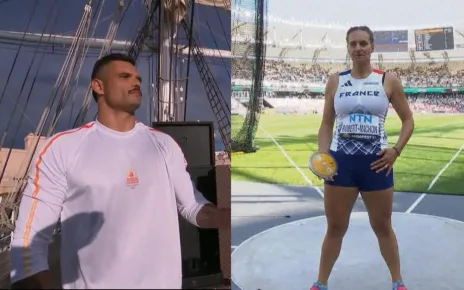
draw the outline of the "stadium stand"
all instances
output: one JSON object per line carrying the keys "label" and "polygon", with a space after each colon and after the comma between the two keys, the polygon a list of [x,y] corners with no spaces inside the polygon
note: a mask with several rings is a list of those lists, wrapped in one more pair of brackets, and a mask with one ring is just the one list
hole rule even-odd
{"label": "stadium stand", "polygon": [[[350,61],[346,53],[345,33],[350,26],[314,24],[284,20],[270,15],[268,21],[264,89],[264,106],[277,113],[320,113],[323,106],[323,92],[326,81],[330,74],[349,69]],[[453,27],[448,31],[453,40],[447,49],[429,49],[425,51],[417,48],[417,31],[428,27],[406,27],[399,29],[378,28],[372,27],[377,36],[376,43],[380,49],[372,54],[373,67],[396,74],[401,79],[411,108],[418,113],[464,113],[464,35],[459,28]],[[253,73],[249,68],[253,60],[253,56],[249,55],[254,26],[244,18],[243,22],[232,28],[233,45],[232,74],[232,95],[234,100],[246,106],[250,97],[248,93]],[[234,104],[232,110],[236,114],[244,114],[245,108]],[[396,39],[394,44],[388,39],[388,35]]]}

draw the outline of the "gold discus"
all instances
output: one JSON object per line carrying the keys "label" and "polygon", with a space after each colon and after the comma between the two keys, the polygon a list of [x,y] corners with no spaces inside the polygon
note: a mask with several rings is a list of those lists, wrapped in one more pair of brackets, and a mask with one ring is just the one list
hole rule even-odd
{"label": "gold discus", "polygon": [[324,178],[329,178],[335,175],[337,171],[337,165],[335,160],[331,154],[319,152],[315,152],[310,156],[308,161],[309,169],[317,176]]}

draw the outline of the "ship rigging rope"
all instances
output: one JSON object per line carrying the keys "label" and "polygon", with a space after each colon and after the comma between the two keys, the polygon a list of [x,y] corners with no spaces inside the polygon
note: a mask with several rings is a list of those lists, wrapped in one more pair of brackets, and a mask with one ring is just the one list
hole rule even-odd
{"label": "ship rigging rope", "polygon": [[[90,29],[91,6],[86,5],[84,11],[81,22],[76,32],[70,48],[61,70],[58,76],[48,103],[36,130],[36,135],[41,136],[46,122],[50,115],[50,111],[54,104],[61,89],[61,95],[55,109],[53,118],[48,131],[48,136],[53,133],[54,129],[71,92],[70,87],[71,81],[74,75],[75,85],[77,89],[80,72],[90,47],[88,33]],[[22,178],[18,178],[16,183],[13,189],[1,205],[4,210],[1,211],[0,218],[2,225],[12,229],[14,218],[11,213],[15,213],[20,200],[20,193],[24,187],[28,170],[32,162],[33,155],[23,161],[22,168],[24,168],[24,163],[28,163]],[[34,62],[39,59],[39,64],[30,89],[20,120],[20,124],[16,131],[13,142],[16,141],[24,116],[24,112],[28,105],[32,94],[33,88],[36,82],[39,71],[47,51],[41,46],[44,31],[41,36],[39,44],[34,47],[34,56],[25,77],[19,96],[21,95],[28,77],[31,72]],[[109,27],[105,44],[100,53],[101,56],[109,51],[118,30],[120,23],[124,17],[127,8],[123,10],[123,1],[121,1],[113,20]],[[27,31],[29,27],[33,13],[32,14],[22,38],[5,87],[8,83],[15,65]],[[96,17],[95,26],[92,33],[92,37],[95,32],[105,0],[99,0],[99,10]],[[5,171],[13,146],[11,146],[6,160],[0,176],[0,182]],[[32,150],[33,154],[37,149],[40,139],[41,138],[37,138]],[[9,123],[6,131],[10,128],[12,118],[9,118]],[[54,3],[52,13],[59,6]],[[54,17],[48,17],[47,26]],[[14,113],[19,103],[19,97],[15,105]],[[33,12],[36,10],[37,0],[36,0]],[[53,26],[55,26],[59,13],[58,13]],[[41,53],[40,58],[36,56]]]}
{"label": "ship rigging rope", "polygon": [[[54,88],[54,93],[50,97],[47,106],[37,127],[36,135],[41,136],[45,125],[51,113],[51,109],[57,98],[61,87],[61,95],[54,112],[47,136],[49,136],[54,132],[55,128],[72,90],[69,89],[73,75],[75,75],[75,86],[77,89],[79,77],[83,62],[89,50],[87,34],[90,28],[90,11],[85,11],[81,23],[77,31],[70,49],[56,82]],[[114,20],[110,25],[107,36],[107,40],[104,47],[99,55],[101,56],[110,49],[113,40],[119,27],[119,22]],[[77,123],[82,122],[85,118],[88,110],[90,98],[90,90],[88,96],[84,101],[80,111],[76,119]],[[100,7],[94,29],[92,35],[95,31],[101,12],[103,6],[104,0],[100,0],[99,5]],[[42,60],[46,52],[39,44],[35,48],[35,55],[41,50],[42,54]],[[36,150],[40,139],[38,138],[34,147],[33,152]],[[29,103],[32,87],[27,99],[26,106]],[[19,49],[12,67],[12,70],[15,65],[19,51]],[[28,161],[28,169],[32,161],[32,155]],[[127,8],[126,8],[120,21],[123,19]],[[33,82],[33,86],[38,73],[38,70]],[[29,73],[32,66],[32,62],[28,72]],[[74,91],[74,101],[75,99],[76,91]],[[24,115],[20,118],[22,123]],[[20,49],[23,45],[21,40]],[[14,197],[17,201],[18,196]],[[11,77],[11,71],[8,79]],[[18,182],[17,185],[23,185]],[[24,176],[21,181],[25,180]],[[216,46],[218,45],[214,39]],[[26,33],[27,28],[22,38]]]}
{"label": "ship rigging rope", "polygon": [[[80,70],[84,61],[86,57],[87,49],[86,45],[88,41],[88,33],[90,29],[90,24],[91,6],[86,6],[84,13],[88,13],[83,18],[83,20],[78,28],[78,40],[76,41],[75,52],[72,56],[72,61],[67,72],[60,98],[57,105],[48,131],[46,135],[48,137],[54,133],[58,120],[69,97],[68,92],[72,76],[75,75],[79,77]],[[80,64],[76,72],[76,67],[79,61],[80,59]],[[101,9],[99,12],[98,20],[101,14]]]}
{"label": "ship rigging rope", "polygon": [[[49,104],[43,114],[41,119],[42,123],[42,124],[41,128],[38,128],[38,132],[36,132],[36,135],[40,136],[42,135],[43,125],[46,121],[47,120],[49,111],[46,110],[50,107],[51,107],[50,103],[53,103],[55,98],[56,98],[56,94],[54,97],[52,95],[53,100],[49,100]],[[83,17],[81,22],[82,22],[91,14],[86,12],[90,12],[89,9],[85,9]],[[24,181],[21,185],[20,185],[18,189],[16,185],[16,190],[13,192],[22,192],[22,190],[25,185]],[[20,195],[16,193],[15,197],[15,201],[14,204],[18,204],[20,199]],[[38,138],[34,145],[33,152],[35,152],[38,146],[40,139]],[[32,162],[32,155],[30,159],[29,157],[27,168],[29,168]],[[26,180],[27,172],[25,172],[22,179],[20,180],[22,181]],[[100,13],[97,14],[100,15],[103,5],[99,5],[100,10],[99,8]],[[97,21],[95,21],[96,25],[97,25],[99,16],[98,18],[97,16]],[[79,38],[77,34],[75,38]],[[85,39],[89,39],[85,36],[84,40]],[[99,4],[103,3],[102,2],[101,0]],[[70,53],[71,55],[71,51],[70,49]],[[85,7],[88,8],[88,6]]]}
{"label": "ship rigging rope", "polygon": [[[216,5],[216,1],[214,1],[214,7],[217,8],[213,10],[215,10],[220,23],[220,25],[222,29],[223,35],[224,33],[224,38],[227,44],[228,50],[231,50],[231,46],[229,41],[226,36],[228,35],[225,30],[224,27],[222,20],[220,16],[218,7]],[[223,0],[225,6],[225,0]],[[231,11],[229,10],[228,10],[226,11]]]}
{"label": "ship rigging rope", "polygon": [[211,34],[212,38],[220,57],[220,59],[225,70],[226,71],[229,78],[230,79],[231,79],[231,75],[223,57],[221,53],[217,42],[212,32],[212,30],[207,20],[206,19],[206,24]]}
{"label": "ship rigging rope", "polygon": [[[82,116],[82,123],[85,118],[88,105],[90,102],[91,92],[91,88],[90,84],[89,84],[81,106],[77,117]],[[114,23],[114,15],[109,27],[105,42],[101,50],[100,49],[99,59],[108,49],[108,35],[109,35]],[[86,112],[82,114],[81,112]]]}
{"label": "ship rigging rope", "polygon": [[[124,7],[117,7],[116,12],[111,15],[111,21],[106,38],[107,40],[105,43],[98,56],[98,58],[102,57],[105,54],[111,49],[111,45],[115,38],[120,25],[121,24],[132,1],[130,0],[128,4]],[[79,79],[81,67],[76,75],[76,82],[74,90],[73,98],[71,106],[71,113],[69,114],[68,127],[73,127],[72,121],[72,117],[74,112],[74,107],[78,90]],[[89,56],[90,41],[86,50],[85,55]],[[91,90],[90,85],[89,85],[86,96],[90,96]],[[95,29],[91,36],[94,37]],[[118,3],[123,5],[123,2]],[[83,63],[82,61],[81,66],[82,68]],[[95,28],[98,26],[96,24]],[[83,106],[82,104],[81,110]]]}
{"label": "ship rigging rope", "polygon": [[[131,22],[136,25],[130,26],[134,29],[131,30],[134,31],[133,36],[133,37],[130,42],[128,41],[123,51],[124,53],[128,54],[130,49],[131,49],[132,44],[135,43],[136,40],[138,36],[139,29],[142,27],[146,20],[144,17],[139,17],[139,21],[137,22],[133,21]],[[145,12],[149,11],[147,9],[143,9],[144,13]],[[121,23],[124,19],[124,15],[123,18],[121,21]],[[131,0],[130,4],[133,1]]]}
{"label": "ship rigging rope", "polygon": [[[19,197],[17,193],[22,191],[18,190],[18,189],[24,186],[24,183],[26,179],[24,178],[28,171],[27,169],[28,169],[32,161],[33,155],[33,154],[23,161],[28,164],[27,165],[23,178],[19,179],[16,183],[14,187],[12,192],[10,193],[9,200],[13,199],[16,200],[12,203],[15,204],[19,201]],[[56,98],[56,93],[55,96],[52,95],[49,100],[45,111],[49,113],[49,109],[53,103]],[[43,129],[43,124],[45,123],[39,122],[39,124],[37,130],[40,134],[40,136]],[[40,139],[38,138],[34,145],[32,152],[33,152],[37,149],[38,143]],[[59,75],[59,80],[57,80],[57,85],[62,79]],[[43,117],[41,121],[44,121]],[[55,6],[60,6],[58,5],[52,5]],[[37,73],[38,75],[38,70]],[[56,84],[55,87],[56,89]]]}
{"label": "ship rigging rope", "polygon": [[[33,16],[34,16],[37,9],[36,8],[38,4],[38,0],[34,0],[34,5],[27,24],[18,48],[14,59],[10,70],[5,84],[2,92],[0,98],[0,106],[5,95],[6,89],[8,86],[13,71],[21,49],[24,39],[29,28],[31,24]],[[1,149],[3,147],[1,146],[0,146]]]}
{"label": "ship rigging rope", "polygon": [[151,56],[147,58],[148,64],[148,78],[150,82],[147,82],[148,88],[148,97],[147,95],[148,101],[148,110],[147,114],[149,122],[148,121],[149,126],[151,126],[154,120],[154,110],[153,110],[155,102],[156,102],[155,97],[155,88],[154,83],[151,82],[154,78],[155,74],[154,68],[153,53]]}
{"label": "ship rigging rope", "polygon": [[[223,23],[220,17],[219,11],[217,11],[221,8],[216,8],[218,9],[215,9],[221,25],[224,34],[220,35],[219,36],[217,31],[212,30],[206,18],[204,23],[198,21],[198,18],[201,18],[201,16],[195,16],[194,18],[194,22],[195,26],[200,27],[204,27],[208,28],[219,55],[219,57],[221,60],[221,66],[223,66],[230,78],[229,66],[227,65],[226,65],[221,53],[221,50],[218,45],[216,39],[224,40],[227,44],[229,52],[231,50],[230,45],[230,43],[228,39],[230,35],[230,34],[225,33],[225,30],[223,26]],[[201,41],[200,35],[195,31],[193,32],[198,42],[200,43]],[[213,62],[212,65],[218,65]],[[210,62],[208,59],[206,61]]]}
{"label": "ship rigging rope", "polygon": [[[38,53],[38,50],[42,42],[42,39],[53,18],[52,16],[56,5],[53,5],[53,8],[47,18],[48,19],[42,31],[41,37],[39,42],[33,55],[34,55],[31,61],[27,70],[21,86],[20,91],[14,105],[14,107],[8,120],[2,139],[0,143],[0,148],[2,148],[11,125],[14,119],[14,115],[17,110],[21,100],[21,96],[23,95],[23,91],[25,87]],[[29,103],[32,92],[38,72],[41,66],[44,55],[42,53],[39,63],[38,68],[32,83],[23,108],[22,109],[22,113],[13,138],[13,143],[8,152],[6,156],[5,161],[1,169],[0,174],[0,184],[2,180],[6,169],[6,168],[19,133],[19,131],[23,121],[24,113],[26,110]],[[58,17],[58,13],[56,13],[55,21],[53,21],[52,29],[56,25],[56,21]],[[56,0],[53,1],[56,2]]]}
{"label": "ship rigging rope", "polygon": [[[75,75],[75,83],[71,91],[74,91],[71,105],[68,123],[68,127],[70,126],[72,121],[71,121],[74,110],[74,105],[75,105],[78,88],[80,77],[80,73],[85,60],[85,56],[88,56],[89,51],[90,47],[90,42],[87,43],[89,44],[85,47],[85,51],[84,56],[81,60],[81,62],[78,70]],[[92,33],[91,37],[92,39],[95,32],[96,27],[98,26],[99,20],[101,16],[102,9],[99,9],[99,12],[96,17],[97,17],[95,21],[97,23],[96,24]],[[100,1],[98,5],[102,4],[101,7],[103,7],[103,5]],[[100,54],[98,55],[101,55],[101,51]],[[111,28],[111,23],[110,26]]]}
{"label": "ship rigging rope", "polygon": [[[50,44],[44,43],[39,51],[44,53],[48,55],[60,56],[64,56],[68,54],[69,49],[65,47],[57,46],[54,44]],[[7,50],[16,52],[17,50],[18,42],[14,40],[0,40],[0,50]],[[90,47],[86,57],[98,58],[100,54],[100,48]],[[32,43],[24,43],[22,48],[22,52],[31,52],[35,51],[36,43],[30,44]],[[144,52],[145,54],[148,52]]]}
{"label": "ship rigging rope", "polygon": [[50,111],[54,104],[58,95],[61,84],[62,85],[64,77],[64,73],[69,66],[70,60],[73,56],[77,47],[81,41],[82,29],[83,23],[86,23],[86,21],[89,16],[88,5],[86,5],[83,16],[80,23],[70,48],[60,72],[58,76],[53,89],[47,105],[43,113],[35,134],[41,136],[44,129],[45,123],[48,119]]}
{"label": "ship rigging rope", "polygon": [[[195,39],[197,49],[203,54],[201,55],[205,55],[203,52],[200,35],[199,34],[195,29],[192,29],[192,35],[189,36]],[[223,103],[224,104],[227,111],[230,112],[229,101],[227,101],[225,97],[222,93],[218,95],[223,98],[222,99]],[[224,64],[224,60],[222,60],[224,69],[226,70],[229,76],[230,76],[230,74],[228,70],[228,67]],[[184,21],[188,26],[190,25],[188,20],[187,17],[184,17]],[[199,27],[197,18],[195,17],[194,16],[194,21],[197,27]],[[212,34],[213,39],[216,44],[217,44],[214,34]],[[192,4],[189,3],[188,8],[191,8]],[[220,56],[222,55],[221,54],[219,50],[218,51]],[[220,16],[218,13],[218,17]],[[193,46],[191,49],[193,50]]]}
{"label": "ship rigging rope", "polygon": [[[8,151],[5,162],[0,175],[0,182],[1,182],[13,149],[19,133],[19,130],[23,122],[23,119],[28,105],[37,79],[38,74],[46,54],[42,53],[39,59],[36,72],[33,79],[27,96],[17,128],[13,138],[13,144]],[[53,30],[57,23],[59,12],[59,8],[54,17],[52,17],[56,7],[59,7],[58,5],[52,5],[53,9],[51,11],[42,33],[40,40],[34,53],[34,56],[29,66],[15,105],[14,113],[21,97],[24,88],[35,61],[41,45],[43,36],[52,20],[53,22],[51,29]],[[3,201],[0,219],[2,225],[12,230],[14,226],[13,219],[10,215],[17,207],[16,196],[12,193],[16,191],[13,188],[13,191],[9,192],[4,203]],[[15,188],[23,181],[18,179],[14,187]],[[22,169],[26,161],[25,159],[21,165]],[[10,124],[8,124],[5,134],[8,130]],[[9,118],[10,123],[12,118]]]}
{"label": "ship rigging rope", "polygon": [[[41,136],[43,131],[45,122],[47,121],[50,109],[55,101],[57,96],[58,91],[57,88],[60,84],[64,78],[63,74],[65,70],[65,66],[69,63],[71,57],[67,57],[60,73],[56,82],[52,93],[49,99],[41,119],[37,127],[36,134],[37,135]],[[16,194],[22,191],[21,189],[24,185],[25,178],[28,170],[26,170],[23,175],[23,178],[19,179],[16,183],[14,189],[11,193],[15,201],[12,203],[16,204],[20,201],[20,194]],[[79,36],[82,35],[82,25],[78,25],[80,26],[76,34],[76,38],[72,43],[69,55],[73,54],[76,46],[75,43],[79,41]],[[89,18],[90,14],[90,10],[86,5],[86,9],[84,9],[84,14],[81,23],[85,23],[87,18]],[[32,152],[36,152],[40,138],[37,138],[33,148]],[[26,169],[30,167],[32,161],[33,155],[31,155],[27,160],[27,165]],[[58,6],[57,4],[53,6]]]}
{"label": "ship rigging rope", "polygon": [[[80,74],[82,67],[90,47],[90,40],[94,37],[97,26],[103,9],[104,4],[104,0],[99,10],[97,18],[95,22],[96,23],[90,37],[86,36],[84,42],[85,50],[83,54],[79,68],[75,74],[75,79],[76,79],[73,99],[75,99],[77,92],[77,87]],[[115,34],[118,28],[118,22],[115,22],[116,18],[115,15],[118,16],[122,13],[122,7],[118,6],[116,13],[118,13],[113,15],[113,19],[109,26],[108,32],[106,38],[106,40],[100,53],[99,58],[109,50],[111,46],[113,39],[114,41]],[[86,97],[85,97],[83,102],[83,106],[85,106],[85,102],[90,100],[91,89],[89,84],[87,91]],[[56,115],[57,117],[55,123],[58,123],[58,118],[61,114],[65,104],[60,108],[60,112]],[[53,128],[49,130],[49,135],[53,134],[56,124]],[[63,102],[66,103],[67,99]],[[71,110],[71,116],[72,114],[72,108]]]}
{"label": "ship rigging rope", "polygon": [[[110,51],[112,43],[115,38],[120,25],[124,19],[129,6],[130,6],[131,0],[128,5],[118,7],[117,10],[113,16],[112,22],[111,22],[106,36],[106,40],[100,53],[99,58],[106,54]],[[87,91],[82,104],[73,124],[72,127],[77,127],[81,125],[85,122],[92,98],[92,90],[90,84],[88,85]],[[121,1],[120,4],[124,4]]]}

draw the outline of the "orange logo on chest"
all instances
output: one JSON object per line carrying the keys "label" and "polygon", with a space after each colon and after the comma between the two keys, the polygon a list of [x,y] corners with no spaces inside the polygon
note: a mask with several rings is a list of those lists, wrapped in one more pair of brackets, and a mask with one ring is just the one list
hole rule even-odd
{"label": "orange logo on chest", "polygon": [[139,183],[139,178],[137,176],[135,171],[131,169],[128,173],[127,176],[126,181],[126,185],[131,188],[135,188]]}

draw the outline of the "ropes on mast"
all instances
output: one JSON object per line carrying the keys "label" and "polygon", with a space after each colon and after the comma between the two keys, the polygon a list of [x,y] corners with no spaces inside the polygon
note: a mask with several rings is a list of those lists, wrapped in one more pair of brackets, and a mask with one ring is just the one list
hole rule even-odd
{"label": "ropes on mast", "polygon": [[[35,0],[31,15],[30,14],[28,22],[26,26],[26,30],[24,32],[18,48],[11,68],[8,75],[7,79],[0,97],[0,106],[1,104],[3,99],[5,95],[6,89],[8,86],[14,68],[20,52],[24,39],[29,28],[31,24],[33,16],[34,16],[37,9],[36,9],[38,4],[38,0]],[[1,144],[0,148],[2,148]]]}
{"label": "ropes on mast", "polygon": [[[47,135],[48,137],[53,133],[59,118],[69,96],[69,89],[72,78],[77,73],[78,76],[89,47],[87,43],[89,39],[88,35],[90,28],[92,7],[90,1],[85,6],[82,18],[74,37],[68,53],[54,86],[47,105],[40,121],[36,129],[36,136],[41,136],[50,113],[57,98],[59,96],[58,104],[55,109],[53,117]],[[28,170],[24,170],[23,177],[17,180],[12,191],[8,195],[6,204],[10,205],[12,210],[17,208],[20,198],[20,194],[25,184],[26,177]],[[27,164],[26,169],[30,167],[34,153],[37,149],[40,138],[38,138],[33,146],[32,154],[24,160]],[[2,223],[8,227],[12,226],[3,217]],[[10,217],[12,222],[15,218],[7,212],[6,216]],[[99,11],[100,16],[103,5],[101,5]],[[4,211],[3,211],[2,216],[5,216]],[[39,46],[35,47],[38,51]],[[53,5],[55,8],[57,5]]]}
{"label": "ropes on mast", "polygon": [[[35,132],[35,136],[41,136],[42,132],[46,131],[46,136],[52,135],[55,131],[64,109],[72,96],[73,103],[70,116],[74,116],[72,112],[79,82],[79,78],[84,62],[90,51],[92,39],[106,0],[99,0],[97,8],[96,9],[90,0],[85,6],[81,20],[73,37],[64,61]],[[230,114],[229,106],[214,80],[214,76],[206,65],[205,56],[198,40],[193,40],[193,54],[210,101],[213,111],[218,122],[221,136],[226,145],[229,149],[230,140],[226,137],[230,134],[230,123],[226,120]],[[143,25],[139,25],[140,29],[136,35],[128,52],[134,59],[138,59],[148,37],[153,33],[155,13],[161,1],[155,1],[145,0],[143,4],[147,6],[146,14]],[[119,4],[112,17],[103,46],[99,54],[99,58],[110,52],[113,43],[117,32],[127,10],[124,6],[124,1],[116,0]],[[2,203],[10,204],[11,210],[16,210],[20,198],[20,194],[24,188],[28,170],[23,170],[15,184],[13,190]],[[86,118],[91,102],[91,89],[90,84],[75,119],[72,127],[80,126]],[[50,46],[36,45],[34,49],[35,55],[42,54],[40,58],[34,57],[41,64],[45,54],[50,54]],[[4,225],[7,220],[11,219],[8,227],[12,228],[14,217],[2,210],[0,214],[7,219],[0,217]],[[39,69],[38,68],[29,92],[24,110],[29,102]],[[27,156],[24,161],[23,168],[28,169],[32,162],[33,156]],[[31,143],[32,152],[35,152],[39,144],[40,138]],[[150,59],[149,71],[153,77],[153,60]],[[26,77],[32,74],[32,62]],[[27,45],[21,39],[20,48]],[[188,24],[184,22],[184,29],[190,28]],[[179,52],[171,45],[171,51]],[[17,56],[13,63],[13,68],[16,63]],[[149,120],[154,116],[149,113]],[[214,33],[207,24],[211,34]],[[63,51],[64,46],[57,49]],[[188,35],[192,40],[194,35]],[[174,67],[178,69],[177,61]],[[218,46],[214,38],[216,49]],[[20,121],[23,122],[24,114]],[[0,95],[0,101],[4,98]],[[150,98],[154,95],[149,93]],[[207,87],[205,82],[209,83]],[[155,103],[153,99],[151,104]]]}
{"label": "ropes on mast", "polygon": [[[0,218],[3,226],[11,230],[13,229],[21,194],[26,184],[28,169],[30,168],[34,154],[39,144],[42,133],[45,129],[48,119],[51,119],[47,129],[46,136],[49,137],[54,133],[59,120],[71,94],[75,97],[81,71],[95,33],[106,0],[100,0],[98,4],[96,12],[92,19],[92,0],[89,0],[85,6],[81,20],[73,37],[67,54],[52,90],[45,108],[34,134],[38,137],[31,145],[32,149],[27,151],[32,153],[24,159],[21,171],[15,181],[12,189],[7,196],[3,198],[1,205]],[[122,0],[118,0],[117,8],[112,17],[112,21],[109,26],[105,41],[99,55],[101,57],[110,52],[112,45],[117,33],[121,22],[127,10]],[[33,88],[43,59],[45,55],[50,53],[45,49],[41,49],[42,45],[36,45],[34,57],[40,50],[42,54],[39,60],[39,65],[26,101],[25,108],[29,102],[31,94]],[[90,103],[91,89],[89,86],[78,116],[83,122]],[[0,181],[8,163],[8,156],[0,176]],[[29,76],[32,67],[31,63],[25,79]],[[53,18],[47,17],[49,22]],[[51,7],[60,7],[55,4]],[[22,123],[24,113],[20,120]],[[13,68],[16,62],[16,59],[14,60]],[[17,139],[17,133],[13,138]],[[32,62],[37,60],[36,56]],[[52,37],[51,33],[48,38]],[[11,154],[12,147],[9,153]],[[24,34],[26,35],[27,29]]]}
{"label": "ropes on mast", "polygon": [[[41,121],[36,132],[36,136],[41,136],[45,124],[50,113],[50,110],[57,95],[59,87],[63,81],[65,73],[68,72],[66,85],[69,86],[69,78],[76,73],[73,72],[79,59],[75,54],[80,51],[81,52],[80,57],[85,59],[85,54],[88,50],[87,42],[92,38],[88,36],[90,28],[90,18],[92,9],[90,5],[91,1],[84,7],[84,13],[75,36],[67,58],[63,66],[54,89],[55,92],[50,99],[49,103],[42,116]],[[113,38],[108,41],[104,47],[105,51],[102,50],[101,55],[110,49],[113,40],[116,33],[114,30],[114,26],[110,25],[110,28],[108,34]],[[61,113],[67,97],[66,93],[61,95],[60,101],[63,105],[57,107],[55,114],[59,116]],[[99,5],[96,19],[94,22],[95,27],[98,22],[103,9],[105,0],[101,0]],[[55,121],[50,125],[48,135],[53,134],[57,122]],[[34,145],[34,153],[37,148],[40,140],[38,138]],[[32,161],[32,156],[29,160],[28,167],[29,168]],[[95,32],[96,26],[92,32],[92,37]],[[65,91],[67,91],[67,87],[64,87]],[[23,190],[19,190],[20,193]]]}
{"label": "ropes on mast", "polygon": [[[5,137],[13,119],[13,116],[19,104],[20,99],[26,83],[35,61],[39,50],[42,44],[42,39],[52,19],[54,19],[52,29],[55,27],[58,18],[59,10],[57,12],[55,17],[52,17],[54,11],[57,5],[52,5],[53,8],[47,18],[48,19],[43,30],[39,43],[36,47],[34,54],[34,57],[31,62],[27,71],[20,90],[18,98],[16,100],[15,106],[9,119],[9,122],[4,133]],[[37,79],[38,71],[40,70],[45,55],[43,52],[40,57],[37,69],[27,96],[25,104],[21,111],[21,116],[17,128],[13,137],[13,143],[8,152],[2,169],[0,173],[0,183],[1,183],[9,160],[16,140],[18,136],[20,125],[22,124],[26,109],[28,105]],[[11,213],[14,209],[16,204],[14,202],[16,198],[13,193],[14,189],[13,192],[9,192],[6,198],[6,201],[2,201],[1,205],[2,207],[0,219],[2,225],[10,229],[13,228],[12,220],[9,219]],[[14,188],[18,187],[18,183],[22,182],[22,178],[15,183]],[[20,168],[24,170],[25,159]]]}
{"label": "ropes on mast", "polygon": [[[120,24],[127,8],[127,6],[124,10],[124,1],[120,0],[118,3],[118,7],[114,14],[111,22],[102,48],[100,52],[99,58],[109,53],[111,49],[111,46],[115,38]],[[73,124],[73,128],[81,126],[85,121],[90,105],[92,98],[92,92],[91,85],[89,84],[81,107],[77,115]]]}
{"label": "ropes on mast", "polygon": [[[58,77],[55,87],[56,95],[55,93],[54,100],[58,95],[61,87],[60,97],[50,124],[46,137],[51,136],[55,130],[59,118],[66,102],[69,96],[68,91],[72,76],[75,75],[79,77],[80,70],[85,59],[88,48],[86,46],[88,39],[91,21],[91,15],[92,7],[88,4],[85,5],[83,16],[76,32],[75,36],[64,64]],[[103,5],[101,5],[98,14],[97,21],[99,18],[102,11]],[[52,107],[48,107],[47,117],[43,120],[46,121],[51,108]],[[76,66],[80,60],[81,64],[76,72]]]}

